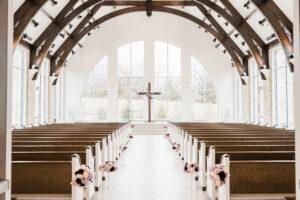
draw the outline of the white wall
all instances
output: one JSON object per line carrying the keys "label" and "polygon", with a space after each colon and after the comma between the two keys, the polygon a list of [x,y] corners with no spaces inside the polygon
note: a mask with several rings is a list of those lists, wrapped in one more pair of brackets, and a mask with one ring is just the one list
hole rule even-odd
{"label": "white wall", "polygon": [[[88,76],[92,70],[103,57],[115,53],[118,47],[133,41],[144,40],[146,44],[152,44],[155,40],[164,41],[173,44],[181,48],[183,53],[195,56],[206,69],[215,83],[217,95],[217,102],[220,109],[230,110],[230,115],[233,116],[233,104],[234,100],[233,89],[233,78],[232,67],[229,56],[222,53],[222,49],[215,49],[210,33],[204,33],[204,29],[199,29],[196,24],[180,17],[164,13],[153,13],[152,17],[146,17],[145,12],[140,12],[123,15],[110,20],[102,24],[98,30],[88,37],[83,48],[78,51],[67,64],[66,68],[65,79],[66,83],[65,114],[66,119],[68,119],[68,113],[72,110],[79,109],[80,97],[81,89]],[[153,65],[153,61],[150,61],[145,54],[145,62],[152,62],[150,63],[145,63],[145,66],[149,65]]]}

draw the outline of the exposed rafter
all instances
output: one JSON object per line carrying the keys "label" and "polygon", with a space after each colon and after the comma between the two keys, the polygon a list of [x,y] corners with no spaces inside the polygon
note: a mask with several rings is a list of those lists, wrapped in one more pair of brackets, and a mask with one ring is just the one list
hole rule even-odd
{"label": "exposed rafter", "polygon": [[285,29],[289,31],[292,36],[293,34],[293,27],[292,23],[285,15],[275,3],[273,0],[252,0],[252,1],[256,6],[265,16],[268,20],[276,33],[278,38],[284,49],[286,57],[289,62],[291,72],[292,71],[294,71],[294,67],[292,63],[288,60],[292,58],[293,58],[293,48],[292,41],[290,41],[289,37],[286,32]]}
{"label": "exposed rafter", "polygon": [[[232,58],[235,65],[238,69],[240,73],[240,74],[244,73],[244,69],[242,69],[242,65],[240,60],[244,58],[245,56],[245,55],[242,51],[234,42],[230,37],[228,37],[226,32],[219,24],[209,12],[203,5],[198,4],[197,7],[211,24],[219,33],[222,37],[222,41],[219,42],[226,41],[231,50],[230,49],[229,53]],[[240,57],[239,59],[237,56],[237,55]]]}
{"label": "exposed rafter", "polygon": [[[209,32],[216,38],[220,41],[222,42],[222,44],[226,49],[232,57],[233,60],[235,61],[239,60],[237,54],[233,51],[232,50],[228,39],[224,39],[221,34],[212,27],[206,23],[202,20],[192,15],[182,11],[175,9],[167,7],[155,6],[153,6],[153,11],[170,13],[187,19],[197,24],[205,29]],[[78,33],[74,33],[72,34],[76,40],[77,42],[87,34],[87,33],[100,24],[108,20],[121,15],[134,12],[142,11],[146,11],[145,5],[141,7],[132,7],[126,8],[112,12],[98,19],[88,26],[83,30]],[[65,61],[65,60],[76,44],[75,42],[70,42],[61,48],[65,50],[64,51],[60,56],[57,61],[57,63],[54,70],[52,71],[56,74],[59,74],[63,65]],[[237,66],[241,75],[244,73],[243,69],[241,64],[241,66]]]}
{"label": "exposed rafter", "polygon": [[[74,6],[79,0],[68,1],[67,5],[60,12],[55,19],[51,18],[52,22],[32,44],[27,43],[23,40],[19,41],[25,29],[28,24],[48,0],[26,0],[20,8],[15,12],[15,23],[14,47],[20,42],[31,48],[30,63],[30,67],[34,67],[38,69],[45,57],[49,55],[49,50],[55,39],[73,19],[85,11],[89,12],[71,34],[67,34],[67,39],[57,50],[51,58],[52,72],[58,72],[69,54],[76,45],[81,46],[79,42],[81,38],[90,32],[93,25],[98,24],[120,15],[132,12],[145,11],[149,17],[153,11],[165,12],[186,18],[201,26],[209,32],[223,45],[238,69],[241,75],[248,75],[245,64],[245,60],[249,58],[229,36],[236,30],[239,33],[249,47],[260,69],[269,67],[268,53],[269,45],[265,43],[246,21],[256,12],[251,12],[249,16],[244,18],[230,2],[229,0],[218,0],[224,5],[225,9],[217,4],[215,1],[207,0],[194,0],[188,1],[178,0],[156,0],[158,1],[146,0],[142,1],[136,0],[92,0],[82,1],[81,5],[73,9]],[[292,42],[288,34],[293,34],[293,27],[292,23],[272,0],[251,0],[256,6],[265,16],[271,24],[277,35],[278,39],[284,48],[287,60],[293,58],[293,51]],[[194,16],[185,12],[166,6],[196,6],[204,14],[205,18],[211,24],[208,24]],[[98,19],[94,19],[93,16],[101,6],[134,6],[114,11]],[[218,22],[210,13],[211,10],[217,13],[235,28],[227,34],[226,32]],[[90,12],[91,7],[96,12]],[[294,69],[290,62],[291,70]],[[89,21],[93,19],[93,24]],[[262,78],[265,78],[262,73]]]}
{"label": "exposed rafter", "polygon": [[[221,1],[228,11],[228,12],[215,3],[209,0],[197,0],[193,1],[198,3],[196,4],[202,4],[210,8],[219,14],[231,24],[238,31],[245,41],[249,47],[253,56],[254,56],[259,68],[265,68],[269,66],[266,66],[267,61],[263,57],[260,51],[260,50],[264,50],[266,45],[263,41],[256,33],[240,14],[231,4],[228,0],[221,0]],[[261,72],[261,78],[265,80],[265,77]]]}
{"label": "exposed rafter", "polygon": [[25,29],[32,19],[43,6],[47,1],[48,0],[26,0],[16,12],[15,11],[14,18],[14,32],[13,47],[15,48],[20,40]]}

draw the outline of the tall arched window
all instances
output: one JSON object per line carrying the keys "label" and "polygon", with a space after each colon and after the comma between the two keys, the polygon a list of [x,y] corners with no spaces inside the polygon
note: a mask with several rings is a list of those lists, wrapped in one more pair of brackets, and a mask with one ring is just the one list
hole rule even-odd
{"label": "tall arched window", "polygon": [[47,122],[48,120],[48,83],[49,71],[49,66],[50,64],[49,59],[44,59],[43,63],[41,64],[39,72],[37,78],[35,82],[35,91],[36,89],[35,96],[35,123],[38,124],[43,124]]}
{"label": "tall arched window", "polygon": [[12,126],[16,126],[16,127],[27,124],[26,123],[26,89],[27,81],[26,83],[27,63],[27,56],[26,51],[23,47],[17,46],[17,47],[14,52],[13,61],[13,67],[12,72],[13,76],[12,83]]}
{"label": "tall arched window", "polygon": [[121,120],[139,119],[143,119],[144,115],[144,97],[139,95],[138,96],[138,92],[144,90],[144,41],[138,41],[130,43],[118,48],[118,119]]}
{"label": "tall arched window", "polygon": [[98,121],[107,120],[107,114],[108,110],[107,103],[107,64],[108,60],[107,56],[100,61],[100,62],[91,73],[87,81],[86,81],[82,90],[81,97],[80,115],[81,120],[86,121]]}
{"label": "tall arched window", "polygon": [[273,103],[273,111],[274,109],[273,120],[275,125],[282,127],[286,126],[287,127],[293,128],[294,124],[293,101],[293,75],[290,71],[286,62],[286,59],[283,48],[279,48],[274,51],[272,55],[273,71]]}
{"label": "tall arched window", "polygon": [[234,79],[235,89],[235,101],[236,117],[236,121],[241,122],[245,121],[244,120],[244,101],[243,86],[242,84],[240,75],[236,69],[234,69],[234,73],[235,81]]}
{"label": "tall arched window", "polygon": [[257,124],[261,122],[261,103],[263,102],[260,102],[262,94],[261,95],[262,89],[262,87],[260,77],[260,73],[258,70],[257,64],[254,58],[251,58],[249,61],[250,75],[250,84],[251,104],[251,121]]}
{"label": "tall arched window", "polygon": [[216,102],[216,95],[213,83],[207,72],[201,64],[192,56],[191,55],[192,89],[193,102],[192,107],[192,119],[194,120],[209,121],[217,121],[218,114],[218,108]]}
{"label": "tall arched window", "polygon": [[159,91],[163,94],[155,97],[154,104],[154,118],[158,120],[166,119],[175,120],[180,120],[181,108],[181,49],[173,45],[163,42],[156,41],[154,45],[155,45],[155,90]]}

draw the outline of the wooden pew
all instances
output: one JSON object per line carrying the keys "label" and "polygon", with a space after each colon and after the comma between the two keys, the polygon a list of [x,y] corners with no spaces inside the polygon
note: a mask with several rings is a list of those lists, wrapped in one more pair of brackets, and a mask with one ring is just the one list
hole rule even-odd
{"label": "wooden pew", "polygon": [[[197,139],[197,149],[202,144],[200,141],[205,142],[206,146],[203,147],[207,150],[211,146],[216,146],[215,162],[220,163],[222,155],[227,154],[231,155],[232,164],[230,167],[230,179],[234,176],[233,182],[230,182],[231,193],[293,193],[294,191],[294,154],[294,131],[289,131],[282,129],[278,129],[263,127],[259,127],[251,125],[219,124],[196,123],[191,125],[187,124],[181,124],[181,129],[178,130],[179,134],[185,132]],[[176,140],[183,145],[191,145],[187,137],[183,139]],[[195,149],[190,148],[187,152],[183,152],[184,156],[190,157],[190,152],[195,152]],[[272,181],[270,177],[277,177],[275,182],[268,184],[268,181]],[[205,153],[203,156],[199,154],[195,158],[202,159],[206,157]],[[251,190],[246,186],[248,181],[251,183]],[[245,173],[246,179],[240,179]],[[289,186],[280,187],[283,184]],[[265,189],[267,186],[273,189]],[[238,173],[239,169],[241,172],[244,168],[243,172]]]}
{"label": "wooden pew", "polygon": [[[12,190],[14,194],[71,194],[71,189],[70,185],[71,177],[71,156],[76,152],[81,158],[84,164],[86,159],[85,152],[86,146],[92,145],[91,150],[95,151],[95,141],[105,138],[118,128],[124,125],[123,123],[117,123],[112,126],[108,125],[98,124],[94,125],[90,124],[81,124],[51,125],[22,129],[13,131],[13,151],[12,156],[13,160],[12,169]],[[24,172],[30,176],[27,178]],[[25,183],[27,187],[22,187]],[[35,178],[38,180],[34,182]]]}

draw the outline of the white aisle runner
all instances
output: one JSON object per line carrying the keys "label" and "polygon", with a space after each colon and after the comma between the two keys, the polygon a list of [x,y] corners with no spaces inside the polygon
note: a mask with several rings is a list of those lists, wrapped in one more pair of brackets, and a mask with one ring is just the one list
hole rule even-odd
{"label": "white aisle runner", "polygon": [[190,183],[190,177],[186,174],[183,173],[183,166],[177,155],[172,151],[170,146],[164,138],[163,135],[137,135],[131,142],[127,151],[123,154],[121,159],[118,164],[119,168],[117,172],[111,176],[110,187],[109,189],[102,189],[98,192],[96,194],[95,200],[206,200],[206,194],[200,190],[192,189]]}

